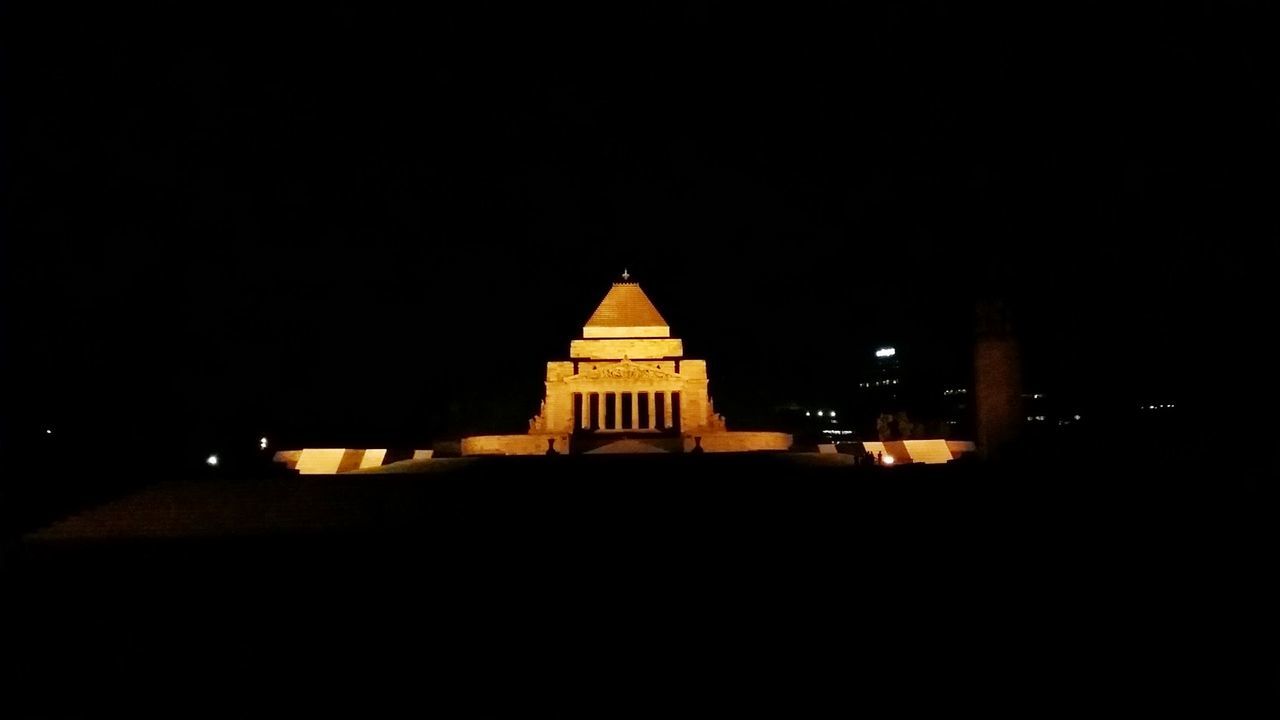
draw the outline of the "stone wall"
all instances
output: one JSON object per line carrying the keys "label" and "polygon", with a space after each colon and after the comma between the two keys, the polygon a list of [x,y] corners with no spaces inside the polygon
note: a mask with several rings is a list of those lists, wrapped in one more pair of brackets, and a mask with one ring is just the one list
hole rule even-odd
{"label": "stone wall", "polygon": [[574,375],[574,369],[572,361],[553,361],[547,363],[546,381],[551,382],[559,382]]}
{"label": "stone wall", "polygon": [[862,443],[864,450],[872,454],[883,453],[893,456],[896,464],[921,463],[932,464],[948,462],[964,454],[975,450],[975,443],[967,441],[955,441],[939,439],[922,439],[918,440],[892,441],[881,442],[877,441],[867,441]]}
{"label": "stone wall", "polygon": [[628,339],[587,339],[571,341],[570,357],[577,359],[621,359],[625,357],[635,360],[642,359],[654,359],[683,356],[682,340],[671,338],[630,338]]}
{"label": "stone wall", "polygon": [[286,450],[275,453],[273,459],[302,474],[335,474],[349,472],[354,470],[382,466],[387,450],[383,449],[317,448],[307,448],[298,450]]}
{"label": "stone wall", "polygon": [[546,433],[532,433],[521,435],[501,435],[471,436],[462,439],[461,450],[463,456],[478,455],[544,455],[548,448],[548,440],[555,440],[555,450],[561,453],[567,453],[569,449],[569,438],[568,434]]}
{"label": "stone wall", "polygon": [[[701,438],[700,445],[705,452],[785,451],[792,446],[792,436],[786,433],[772,432],[741,432],[726,431],[695,435]],[[694,435],[685,435],[683,447],[685,452],[691,452],[695,446]]]}
{"label": "stone wall", "polygon": [[583,338],[627,338],[650,337],[669,337],[670,333],[669,327],[663,326],[592,326],[588,325],[583,328]]}

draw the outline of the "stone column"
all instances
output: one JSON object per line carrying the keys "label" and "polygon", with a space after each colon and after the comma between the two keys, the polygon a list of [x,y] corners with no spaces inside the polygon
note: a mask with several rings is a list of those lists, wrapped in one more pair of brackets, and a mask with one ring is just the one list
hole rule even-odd
{"label": "stone column", "polygon": [[1016,440],[1023,425],[1020,346],[1011,323],[1007,308],[999,301],[980,302],[977,311],[977,336],[974,349],[974,404],[978,452],[984,457],[997,457]]}
{"label": "stone column", "polygon": [[653,390],[647,393],[648,405],[648,428],[644,429],[653,429],[658,427],[655,415],[656,411],[656,394]]}
{"label": "stone column", "polygon": [[637,392],[630,393],[632,399],[631,408],[631,429],[635,430],[639,429],[639,398]]}

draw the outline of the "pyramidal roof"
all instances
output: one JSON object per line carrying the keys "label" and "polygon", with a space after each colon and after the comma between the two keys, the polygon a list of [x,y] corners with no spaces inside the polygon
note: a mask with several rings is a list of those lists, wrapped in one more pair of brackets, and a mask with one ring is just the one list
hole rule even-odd
{"label": "pyramidal roof", "polygon": [[669,337],[670,333],[668,325],[651,301],[637,283],[615,282],[584,327],[584,337],[591,338]]}

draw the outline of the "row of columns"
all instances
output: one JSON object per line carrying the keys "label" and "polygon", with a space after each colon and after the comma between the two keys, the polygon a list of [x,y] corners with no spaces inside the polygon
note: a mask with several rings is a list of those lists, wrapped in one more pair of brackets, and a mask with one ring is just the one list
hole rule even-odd
{"label": "row of columns", "polygon": [[[644,392],[626,393],[573,393],[573,406],[575,427],[584,430],[662,430],[678,426],[679,391]],[[641,413],[642,404],[647,412]]]}

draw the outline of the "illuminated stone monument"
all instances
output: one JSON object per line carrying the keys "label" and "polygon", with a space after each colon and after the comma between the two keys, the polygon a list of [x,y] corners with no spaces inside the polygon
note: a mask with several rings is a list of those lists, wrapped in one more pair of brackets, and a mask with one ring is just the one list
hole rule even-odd
{"label": "illuminated stone monument", "polygon": [[544,454],[548,452],[646,452],[787,450],[791,444],[791,435],[769,432],[728,432],[723,417],[716,413],[709,393],[706,361],[683,357],[682,340],[670,336],[670,327],[641,288],[624,271],[623,282],[616,282],[583,327],[583,338],[570,341],[569,360],[548,362],[545,383],[545,396],[538,414],[530,420],[527,435],[470,436],[462,440],[462,454]]}

